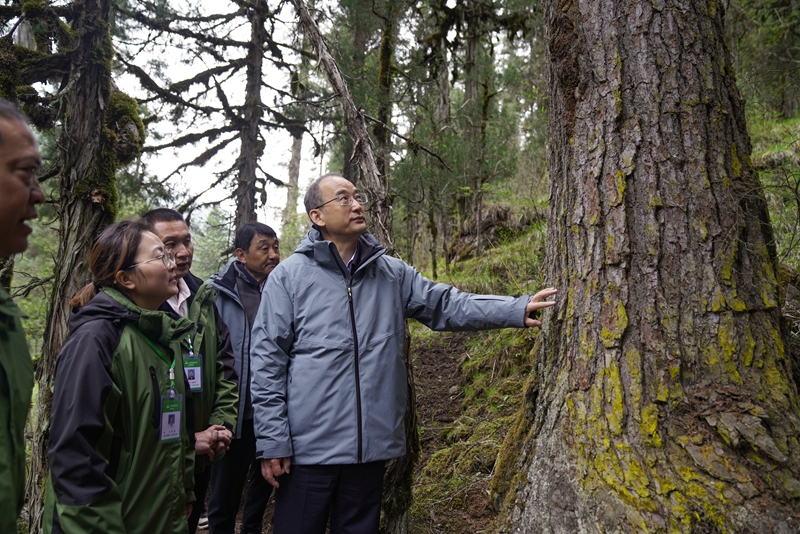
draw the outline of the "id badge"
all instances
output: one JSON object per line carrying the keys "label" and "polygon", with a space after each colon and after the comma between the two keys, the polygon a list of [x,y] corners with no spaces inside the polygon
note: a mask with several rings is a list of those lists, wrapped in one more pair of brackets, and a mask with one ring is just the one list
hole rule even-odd
{"label": "id badge", "polygon": [[202,355],[191,353],[188,355],[184,356],[183,361],[184,372],[190,387],[190,391],[194,393],[203,391],[203,382]]}
{"label": "id badge", "polygon": [[175,399],[171,399],[167,396],[161,396],[161,426],[159,434],[161,444],[168,444],[180,442],[181,438],[181,421],[182,395],[177,395]]}

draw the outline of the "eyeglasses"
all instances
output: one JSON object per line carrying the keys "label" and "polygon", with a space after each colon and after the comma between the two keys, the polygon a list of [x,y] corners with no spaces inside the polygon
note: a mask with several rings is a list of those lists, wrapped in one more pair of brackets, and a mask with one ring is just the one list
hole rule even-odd
{"label": "eyeglasses", "polygon": [[361,205],[366,205],[369,201],[365,194],[359,192],[353,195],[343,194],[336,197],[313,208],[314,209],[318,209],[332,202],[337,201],[340,206],[347,206],[351,205],[354,200]]}
{"label": "eyeglasses", "polygon": [[161,260],[165,268],[169,268],[170,263],[175,263],[175,256],[174,252],[170,250],[162,253],[154,258],[133,265],[125,269],[126,270],[132,269],[138,266],[151,262],[158,260]]}

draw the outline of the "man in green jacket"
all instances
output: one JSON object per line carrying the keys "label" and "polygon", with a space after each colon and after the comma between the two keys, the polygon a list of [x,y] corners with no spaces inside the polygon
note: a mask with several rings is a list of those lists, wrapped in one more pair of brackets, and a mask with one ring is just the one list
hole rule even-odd
{"label": "man in green jacket", "polygon": [[[4,288],[0,285],[0,532],[16,532],[18,516],[24,502],[25,474],[25,452],[24,431],[33,385],[33,367],[20,319],[23,315]],[[0,258],[6,258],[24,251],[28,246],[27,237],[32,230],[24,221],[37,217],[36,204],[44,203],[45,197],[38,183],[37,174],[41,161],[36,141],[28,125],[27,118],[10,102],[0,98]]]}
{"label": "man in green jacket", "polygon": [[[161,309],[187,318],[195,324],[194,332],[184,343],[184,367],[191,385],[195,411],[194,423],[196,443],[195,480],[195,495],[197,499],[189,520],[189,533],[194,534],[201,514],[204,510],[204,501],[210,479],[210,464],[212,460],[220,458],[231,442],[235,429],[239,396],[234,358],[227,327],[220,317],[215,307],[216,291],[190,272],[193,258],[194,247],[189,229],[180,213],[172,209],[160,208],[145,213],[141,218],[163,242],[166,250],[174,252],[176,264],[175,274],[179,279],[179,293],[164,304]],[[188,375],[193,368],[194,379]]]}

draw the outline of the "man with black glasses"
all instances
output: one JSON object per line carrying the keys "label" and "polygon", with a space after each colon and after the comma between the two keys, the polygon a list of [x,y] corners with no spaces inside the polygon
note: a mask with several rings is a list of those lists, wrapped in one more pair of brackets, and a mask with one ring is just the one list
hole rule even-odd
{"label": "man with black glasses", "polygon": [[277,489],[274,534],[323,534],[329,520],[331,533],[369,534],[378,532],[385,461],[405,454],[404,418],[407,384],[403,353],[406,318],[414,318],[435,330],[476,330],[493,328],[542,326],[529,314],[555,304],[545,300],[556,293],[555,288],[544,289],[532,297],[517,298],[463,293],[454,288],[425,279],[413,267],[385,254],[385,250],[366,230],[365,197],[345,178],[331,173],[314,181],[306,193],[304,202],[313,227],[292,256],[277,266],[269,276],[254,327],[251,354],[251,388],[257,445],[263,477]]}

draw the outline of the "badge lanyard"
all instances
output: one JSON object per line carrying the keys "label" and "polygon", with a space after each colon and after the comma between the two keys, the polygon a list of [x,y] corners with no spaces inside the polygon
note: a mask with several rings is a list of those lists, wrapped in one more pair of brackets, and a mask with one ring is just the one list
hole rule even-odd
{"label": "badge lanyard", "polygon": [[193,353],[193,345],[190,337],[186,336],[186,341],[188,345],[188,355],[183,356],[184,371],[192,393],[203,392],[203,382],[202,355]]}
{"label": "badge lanyard", "polygon": [[177,443],[181,441],[181,424],[182,402],[182,395],[176,394],[175,387],[175,374],[174,369],[176,360],[173,355],[171,363],[167,358],[141,331],[136,328],[137,332],[153,351],[166,363],[170,365],[168,375],[170,384],[169,397],[161,395],[161,412],[159,438],[160,443],[164,444]]}

